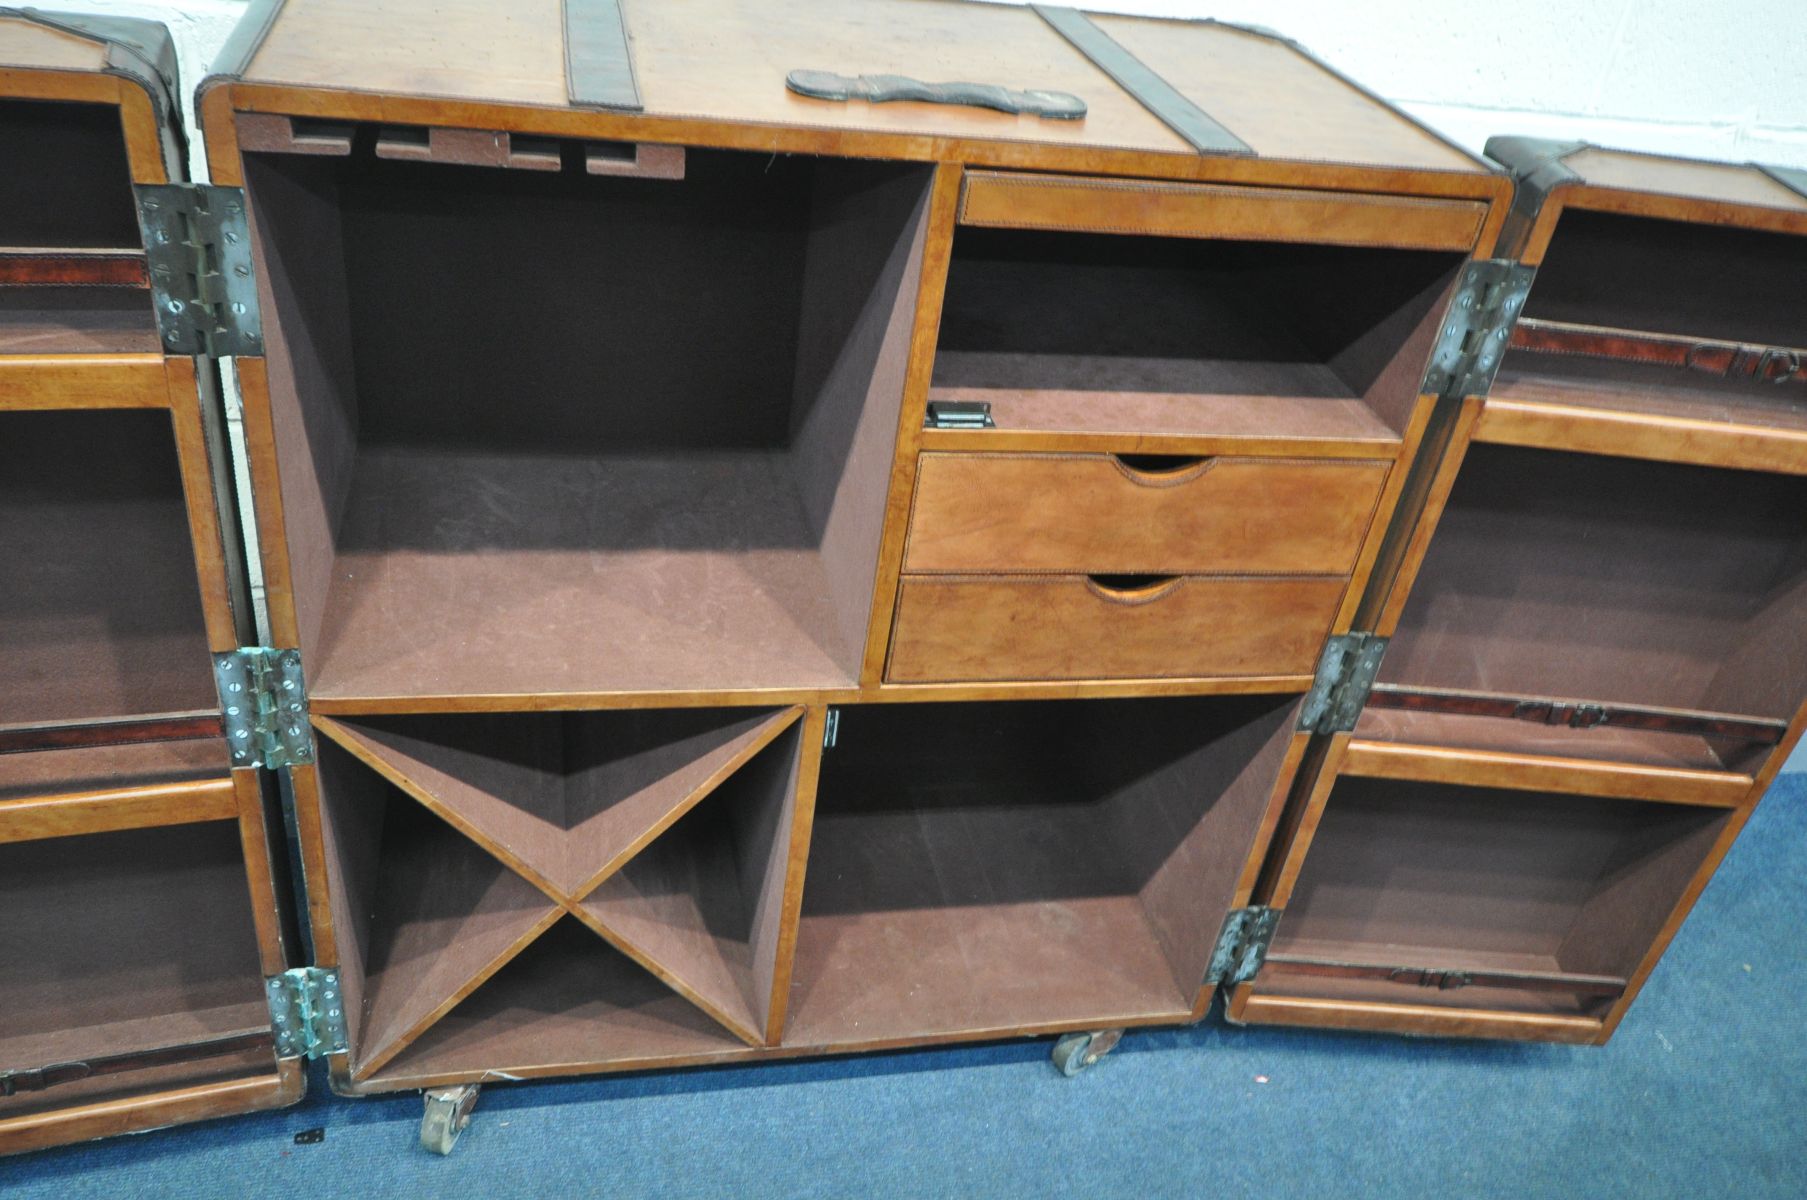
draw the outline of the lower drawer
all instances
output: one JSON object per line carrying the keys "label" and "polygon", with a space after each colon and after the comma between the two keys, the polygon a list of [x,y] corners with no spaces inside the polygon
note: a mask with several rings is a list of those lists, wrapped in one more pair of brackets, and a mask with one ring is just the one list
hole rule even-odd
{"label": "lower drawer", "polygon": [[887,678],[891,682],[963,682],[1060,679],[1173,678],[1251,675],[1310,675],[1348,583],[1342,576],[1187,576],[1131,580],[1079,575],[1001,576],[905,576],[900,587]]}

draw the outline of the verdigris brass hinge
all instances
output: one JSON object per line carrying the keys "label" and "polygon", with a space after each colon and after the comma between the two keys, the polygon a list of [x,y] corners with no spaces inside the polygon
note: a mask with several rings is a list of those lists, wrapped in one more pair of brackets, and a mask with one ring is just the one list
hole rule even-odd
{"label": "verdigris brass hinge", "polygon": [[1439,397],[1482,395],[1488,390],[1504,358],[1514,324],[1528,296],[1535,269],[1502,258],[1469,262],[1453,298],[1430,359],[1421,391]]}
{"label": "verdigris brass hinge", "polygon": [[348,1045],[343,999],[337,970],[314,967],[295,968],[266,979],[266,993],[278,1058],[318,1058],[346,1052]]}
{"label": "verdigris brass hinge", "polygon": [[214,655],[214,673],[233,767],[262,767],[272,769],[314,762],[314,748],[308,720],[308,705],[299,650],[250,647]]}
{"label": "verdigris brass hinge", "polygon": [[1318,662],[1313,684],[1302,706],[1299,725],[1301,730],[1324,734],[1353,730],[1375,682],[1389,639],[1369,633],[1353,632],[1329,637]]}
{"label": "verdigris brass hinge", "polygon": [[161,340],[167,353],[195,355],[262,355],[264,349],[243,189],[203,184],[136,185],[139,220],[146,249],[148,271]]}
{"label": "verdigris brass hinge", "polygon": [[1231,910],[1225,920],[1204,980],[1206,984],[1227,985],[1248,982],[1256,976],[1264,962],[1283,910],[1258,905]]}

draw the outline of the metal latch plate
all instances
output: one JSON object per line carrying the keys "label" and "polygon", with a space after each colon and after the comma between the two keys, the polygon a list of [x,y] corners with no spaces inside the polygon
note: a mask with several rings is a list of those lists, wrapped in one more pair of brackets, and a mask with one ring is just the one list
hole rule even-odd
{"label": "metal latch plate", "polygon": [[995,427],[990,402],[933,401],[928,404],[926,427],[940,429],[978,429]]}

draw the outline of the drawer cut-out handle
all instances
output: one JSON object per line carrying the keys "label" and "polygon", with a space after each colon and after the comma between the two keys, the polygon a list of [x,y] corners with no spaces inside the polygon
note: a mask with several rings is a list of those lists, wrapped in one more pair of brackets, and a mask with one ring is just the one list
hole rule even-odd
{"label": "drawer cut-out handle", "polygon": [[1201,476],[1213,466],[1216,460],[1207,456],[1188,456],[1149,454],[1114,454],[1110,456],[1121,473],[1129,480],[1142,486],[1165,487],[1188,482]]}
{"label": "drawer cut-out handle", "polygon": [[1087,588],[1101,599],[1118,604],[1144,604],[1158,600],[1176,590],[1183,581],[1183,576],[1154,574],[1093,574],[1086,577]]}

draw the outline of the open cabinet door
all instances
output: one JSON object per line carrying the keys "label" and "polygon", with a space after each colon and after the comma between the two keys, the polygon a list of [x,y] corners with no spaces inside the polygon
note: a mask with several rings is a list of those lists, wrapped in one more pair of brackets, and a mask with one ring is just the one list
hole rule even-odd
{"label": "open cabinet door", "polygon": [[153,305],[156,264],[140,231],[140,189],[169,189],[182,179],[167,35],[158,24],[0,11],[0,280],[0,1155],[295,1102],[306,1084],[300,1062],[279,1057],[269,995],[290,965],[270,840],[281,827],[270,777],[249,744],[257,723],[234,723],[247,746],[235,751],[220,697],[238,681],[239,647],[254,641],[237,569],[212,363],[168,348]]}

